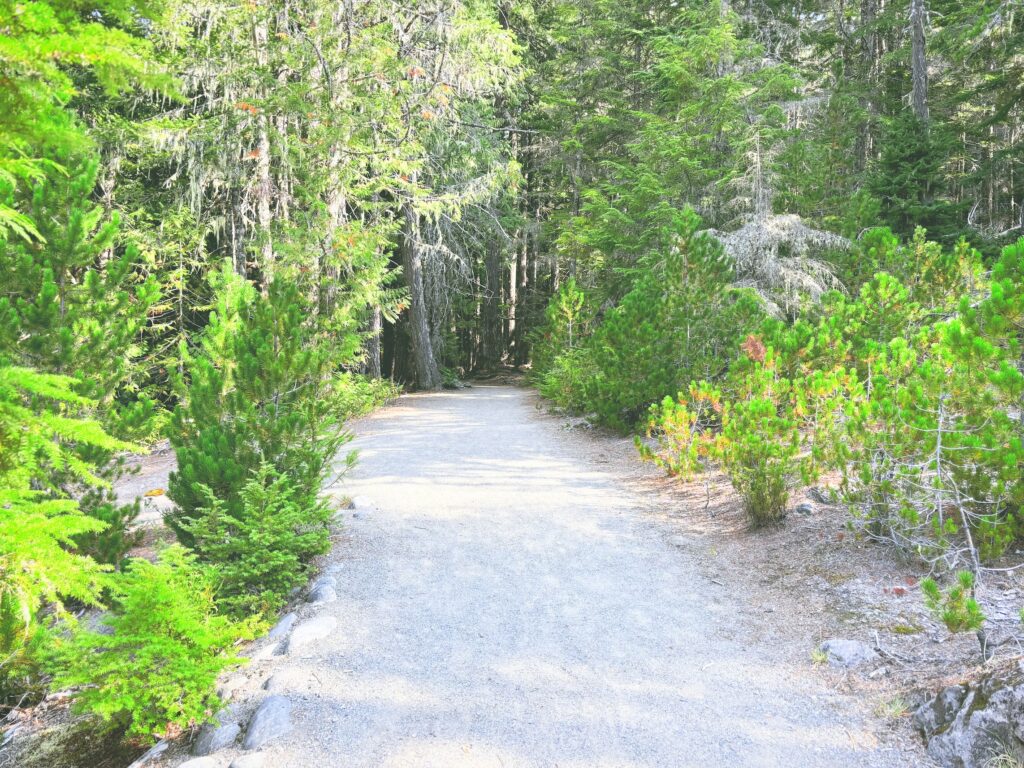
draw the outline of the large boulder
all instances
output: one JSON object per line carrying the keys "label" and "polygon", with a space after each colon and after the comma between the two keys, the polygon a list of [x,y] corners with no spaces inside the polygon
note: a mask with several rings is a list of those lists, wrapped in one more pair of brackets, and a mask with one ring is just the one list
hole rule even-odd
{"label": "large boulder", "polygon": [[947,687],[919,707],[914,716],[914,725],[926,741],[929,755],[944,768],[983,768],[999,756],[1024,756],[1024,661],[1015,667],[990,674],[976,682]]}

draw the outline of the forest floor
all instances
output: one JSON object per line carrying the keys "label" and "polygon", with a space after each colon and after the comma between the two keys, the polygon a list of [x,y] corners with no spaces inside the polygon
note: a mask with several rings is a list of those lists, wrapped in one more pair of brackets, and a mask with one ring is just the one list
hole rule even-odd
{"label": "forest floor", "polygon": [[[337,602],[299,607],[300,620],[318,615],[337,618],[336,632],[294,654],[259,657],[243,671],[235,707],[252,708],[264,696],[265,681],[293,703],[294,731],[264,748],[265,768],[336,765],[399,768],[754,766],[928,766],[928,761],[907,728],[893,727],[848,674],[838,675],[813,664],[811,654],[827,621],[798,595],[779,601],[778,586],[762,567],[771,540],[729,529],[722,537],[693,523],[704,502],[677,496],[635,459],[626,440],[579,428],[543,411],[534,393],[526,388],[478,384],[460,392],[409,395],[355,425],[361,462],[336,491],[357,500],[322,567],[338,577]],[[159,765],[178,765],[187,757],[182,746],[166,753]],[[745,541],[747,556],[733,561],[733,545]],[[224,766],[238,753],[217,753]],[[792,552],[790,566],[800,566],[801,552]]]}

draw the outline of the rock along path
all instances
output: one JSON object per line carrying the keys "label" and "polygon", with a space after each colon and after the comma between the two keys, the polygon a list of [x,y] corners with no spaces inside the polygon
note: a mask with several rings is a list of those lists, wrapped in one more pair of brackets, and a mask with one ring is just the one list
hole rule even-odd
{"label": "rock along path", "polygon": [[358,468],[344,481],[346,494],[367,499],[347,521],[346,535],[327,564],[337,580],[337,599],[317,607],[316,615],[336,617],[334,632],[277,660],[273,693],[292,700],[294,729],[264,749],[266,768],[329,766],[388,768],[531,767],[591,768],[784,766],[792,768],[908,765],[901,757],[882,748],[854,702],[830,691],[806,662],[787,667],[732,608],[745,598],[702,578],[691,554],[666,542],[673,532],[642,511],[643,502],[609,473],[583,459],[586,437],[567,431],[535,409],[530,392],[511,387],[481,386],[462,392],[408,396],[357,425]]}

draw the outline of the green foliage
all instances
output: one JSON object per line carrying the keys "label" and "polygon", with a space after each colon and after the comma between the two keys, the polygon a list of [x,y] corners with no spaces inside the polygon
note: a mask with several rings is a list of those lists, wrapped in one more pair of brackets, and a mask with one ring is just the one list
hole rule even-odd
{"label": "green foliage", "polygon": [[1024,377],[1019,366],[1019,330],[1014,324],[1014,302],[1003,299],[1019,291],[1022,274],[1011,267],[1020,256],[1017,245],[1007,248],[987,298],[964,297],[960,316],[929,325],[880,345],[865,383],[872,396],[863,421],[857,425],[855,437],[859,445],[847,479],[847,499],[868,523],[868,531],[931,560],[942,559],[951,567],[964,563],[976,568],[980,562],[1000,556],[1021,532],[1019,517],[1022,457],[1022,423],[1012,415],[1024,390]]}
{"label": "green foliage", "polygon": [[929,578],[923,579],[920,584],[926,606],[947,628],[952,633],[957,633],[980,630],[984,623],[985,617],[973,596],[975,581],[974,575],[969,571],[957,571],[954,582],[947,590],[941,590],[935,579]]}
{"label": "green foliage", "polygon": [[132,526],[141,512],[141,502],[137,499],[127,504],[118,503],[115,495],[109,487],[94,487],[86,490],[79,499],[79,505],[82,512],[102,525],[101,529],[76,536],[74,541],[77,551],[91,557],[97,561],[119,568],[131,550],[143,541],[143,531]]}
{"label": "green foliage", "polygon": [[[651,258],[639,267],[634,287],[604,317],[591,336],[582,343],[583,352],[562,363],[552,363],[557,372],[546,386],[568,404],[581,404],[580,410],[595,413],[599,422],[624,430],[634,425],[650,405],[661,400],[667,392],[678,391],[692,379],[712,377],[726,369],[739,340],[760,314],[754,299],[743,293],[729,290],[730,271],[719,244],[709,236],[697,234],[699,219],[689,212],[676,244],[657,259]],[[582,380],[582,391],[573,388],[577,380]]]}
{"label": "green foliage", "polygon": [[101,401],[109,398],[128,382],[141,351],[136,344],[150,306],[159,298],[154,280],[142,277],[139,253],[132,247],[123,248],[117,243],[118,221],[89,199],[97,181],[98,163],[91,161],[69,167],[68,175],[36,187],[27,207],[45,237],[45,242],[0,241],[0,269],[5,275],[5,290],[0,302],[0,350],[11,359],[38,370],[76,375],[81,394]]}
{"label": "green foliage", "polygon": [[[559,289],[549,302],[545,310],[545,323],[532,334],[531,342],[533,371],[542,373],[541,377],[553,368],[559,355],[563,352],[575,349],[588,337],[594,312],[588,303],[587,295],[574,278],[570,278]],[[554,399],[550,394],[545,396]]]}
{"label": "green foliage", "polygon": [[573,413],[587,413],[592,402],[587,397],[587,387],[598,373],[589,348],[584,347],[564,351],[554,357],[547,369],[537,375],[538,381],[538,389],[542,395],[560,408]]}
{"label": "green foliage", "polygon": [[[844,466],[849,457],[842,439],[849,424],[860,416],[865,394],[854,372],[835,363],[830,369],[812,369],[802,372],[797,365],[786,376],[773,349],[751,334],[741,346],[745,356],[735,363],[720,388],[706,382],[691,384],[688,397],[680,394],[677,400],[668,398],[650,410],[647,435],[656,439],[655,447],[636,440],[641,454],[670,473],[686,479],[720,465],[740,496],[749,521],[756,528],[784,518],[791,489],[798,484],[810,484],[824,471]],[[792,349],[797,343],[786,337],[806,338],[799,327],[792,332],[776,331],[776,339]]]}
{"label": "green foliage", "polygon": [[776,405],[771,399],[754,398],[727,406],[723,416],[723,435],[726,447],[722,452],[723,464],[733,486],[741,497],[746,514],[754,527],[760,527],[784,518],[792,482],[799,469],[800,448],[798,427],[794,420],[778,413]]}
{"label": "green foliage", "polygon": [[719,452],[723,467],[742,500],[749,519],[755,527],[777,521],[784,516],[791,489],[798,484],[810,484],[825,470],[841,466],[844,460],[842,434],[849,419],[855,415],[863,394],[855,375],[841,367],[831,370],[814,370],[805,375],[790,379],[779,375],[773,352],[768,348],[762,361],[754,359],[752,369],[733,386],[734,399],[725,401],[722,413],[722,440]]}
{"label": "green foliage", "polygon": [[67,377],[0,365],[0,698],[25,682],[24,671],[31,661],[27,655],[38,636],[40,615],[44,608],[57,617],[68,618],[63,604],[68,600],[97,606],[106,580],[106,568],[74,550],[75,537],[100,533],[103,523],[83,515],[76,502],[48,483],[54,473],[73,475],[81,484],[102,484],[94,468],[67,447],[68,441],[109,451],[133,447],[107,435],[99,425],[76,415],[91,402],[74,392],[75,381]]}
{"label": "green foliage", "polygon": [[715,434],[721,423],[721,393],[706,384],[700,385],[692,383],[687,396],[682,393],[676,398],[667,397],[650,408],[646,433],[647,439],[655,441],[653,446],[636,437],[635,442],[641,457],[662,468],[668,475],[687,480],[706,471],[721,451],[720,441]]}
{"label": "green foliage", "polygon": [[942,243],[950,246],[961,236],[962,229],[959,223],[966,211],[946,197],[946,187],[942,172],[942,164],[952,151],[953,137],[944,136],[941,130],[922,123],[911,112],[903,111],[888,121],[881,138],[882,153],[868,180],[868,187],[872,195],[881,202],[881,215],[898,235],[910,237],[918,227],[923,227]]}
{"label": "green foliage", "polygon": [[214,687],[220,673],[241,662],[233,649],[238,640],[253,638],[256,625],[251,621],[239,623],[215,613],[213,574],[199,567],[183,547],[166,548],[156,563],[135,559],[112,584],[112,608],[102,631],[80,631],[67,639],[57,639],[54,660],[54,684],[63,688],[76,688],[75,707],[124,728],[128,737],[146,741],[207,721],[221,706]]}
{"label": "green foliage", "polygon": [[[223,504],[226,513],[237,520],[245,516],[241,489],[265,460],[291,479],[299,507],[312,509],[335,454],[349,438],[342,420],[348,415],[339,412],[335,341],[320,334],[308,311],[307,301],[293,282],[276,281],[269,286],[267,297],[255,296],[240,308],[236,327],[220,341],[224,355],[197,354],[192,361],[185,402],[176,408],[170,429],[171,442],[178,459],[177,470],[170,476],[169,495],[178,507],[166,519],[183,542],[192,545],[191,525],[209,505],[209,493]],[[230,320],[214,318],[210,333],[215,337]]]}
{"label": "green foliage", "polygon": [[5,74],[4,88],[0,92],[0,241],[10,237],[39,242],[45,237],[39,228],[45,224],[5,196],[21,185],[34,184],[38,190],[41,180],[52,180],[61,170],[62,159],[68,151],[79,152],[88,148],[89,142],[65,107],[77,91],[74,75],[86,70],[107,93],[116,93],[138,83],[154,90],[167,90],[168,80],[151,62],[150,45],[141,37],[130,33],[140,31],[142,17],[158,18],[160,3],[127,3],[122,0],[99,0],[86,9],[66,0],[36,0],[26,3],[4,2],[0,7],[0,27],[5,30],[0,42],[0,64]]}
{"label": "green foliage", "polygon": [[209,506],[199,509],[196,519],[187,526],[195,551],[202,562],[215,566],[217,575],[216,596],[218,605],[230,613],[243,617],[252,614],[269,615],[283,604],[289,592],[306,580],[309,559],[329,549],[328,526],[332,513],[326,503],[316,499],[310,507],[307,494],[296,490],[288,476],[282,475],[269,464],[263,463],[243,486],[240,493],[241,513],[234,517],[224,503],[209,492]]}
{"label": "green foliage", "polygon": [[337,411],[347,419],[355,418],[366,415],[397,397],[400,389],[388,379],[376,379],[361,375],[349,373],[341,373],[334,379],[337,392],[336,403]]}
{"label": "green foliage", "polygon": [[[75,391],[93,401],[90,408],[109,432],[123,438],[147,434],[156,414],[155,403],[144,397],[133,397],[142,351],[137,343],[149,309],[159,296],[154,282],[141,276],[140,256],[133,247],[121,248],[117,241],[118,221],[89,199],[97,181],[98,163],[90,161],[68,165],[68,173],[36,186],[27,206],[42,239],[0,241],[0,270],[6,275],[5,294],[0,299],[0,354],[17,364],[48,372],[72,374],[76,378]],[[136,505],[119,505],[107,487],[96,487],[83,494],[76,487],[77,479],[72,473],[56,472],[48,480],[69,495],[77,495],[82,512],[105,523],[104,531],[77,538],[79,550],[105,563],[118,564],[133,542],[127,528],[138,512]],[[120,476],[124,468],[111,451],[86,442],[66,446],[77,454],[79,460],[97,468],[98,473],[108,484]]]}

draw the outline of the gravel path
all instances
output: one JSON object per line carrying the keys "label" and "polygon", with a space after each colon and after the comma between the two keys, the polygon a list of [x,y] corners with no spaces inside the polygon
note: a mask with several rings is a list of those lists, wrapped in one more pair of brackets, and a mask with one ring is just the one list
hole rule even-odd
{"label": "gravel path", "polygon": [[329,637],[273,660],[274,692],[292,700],[295,729],[265,748],[266,768],[330,766],[389,768],[597,767],[750,766],[907,766],[906,761],[880,745],[856,703],[829,690],[807,662],[786,666],[733,609],[745,597],[702,578],[687,552],[666,542],[673,532],[642,510],[645,503],[600,466],[586,461],[585,436],[561,429],[556,420],[535,411],[529,392],[511,387],[481,386],[462,392],[408,396],[357,425],[360,464],[345,482],[345,492],[361,500],[327,566],[337,577],[337,601],[304,608],[302,614],[337,617],[337,628]]}

